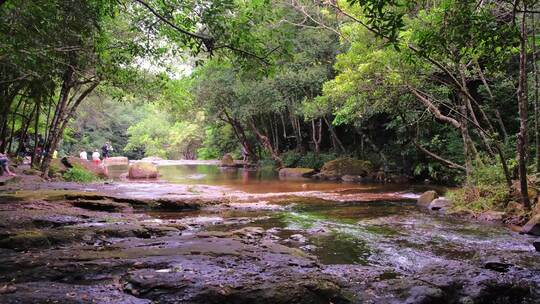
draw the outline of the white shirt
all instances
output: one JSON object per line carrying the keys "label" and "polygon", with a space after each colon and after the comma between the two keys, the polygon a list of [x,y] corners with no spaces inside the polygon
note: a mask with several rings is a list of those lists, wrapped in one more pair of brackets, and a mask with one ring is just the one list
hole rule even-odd
{"label": "white shirt", "polygon": [[100,159],[100,155],[99,152],[95,151],[97,152],[93,152],[92,157],[93,160],[98,160]]}
{"label": "white shirt", "polygon": [[82,151],[80,154],[80,159],[84,160],[88,160],[87,156],[87,152],[86,151]]}

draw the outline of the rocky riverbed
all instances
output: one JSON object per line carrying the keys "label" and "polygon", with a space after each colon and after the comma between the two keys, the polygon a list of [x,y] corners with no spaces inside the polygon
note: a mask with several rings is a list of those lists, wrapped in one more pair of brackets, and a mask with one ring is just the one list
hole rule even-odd
{"label": "rocky riverbed", "polygon": [[2,186],[0,198],[0,303],[355,303],[540,303],[540,256],[533,246],[534,238],[513,232],[500,225],[470,222],[444,216],[418,208],[407,191],[382,191],[378,189],[326,191],[305,191],[290,193],[248,193],[219,186],[158,183],[120,183],[85,185],[66,183],[19,182]]}

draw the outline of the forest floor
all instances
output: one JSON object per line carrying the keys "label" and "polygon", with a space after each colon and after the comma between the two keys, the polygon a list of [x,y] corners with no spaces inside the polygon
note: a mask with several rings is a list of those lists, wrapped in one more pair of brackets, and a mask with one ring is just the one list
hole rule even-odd
{"label": "forest floor", "polygon": [[[527,239],[494,241],[493,245],[484,243],[484,238],[474,238],[481,248],[471,254],[453,243],[433,244],[438,241],[435,235],[428,236],[425,242],[410,234],[406,240],[403,231],[385,231],[402,220],[401,228],[409,229],[415,234],[443,233],[452,227],[438,217],[418,212],[407,192],[333,192],[310,191],[290,193],[247,193],[217,186],[171,184],[156,182],[81,184],[62,182],[42,182],[37,176],[24,175],[0,184],[0,296],[2,303],[140,303],[466,303],[540,303],[540,271],[537,253],[527,247],[531,241]],[[291,204],[306,206],[319,204],[332,205],[328,212],[357,212],[357,202],[375,204],[379,201],[403,202],[387,208],[394,210],[406,210],[416,219],[424,215],[430,222],[419,222],[411,226],[411,218],[404,219],[393,214],[384,217],[384,221],[392,226],[368,226],[380,237],[376,244],[389,240],[392,246],[406,242],[408,247],[398,247],[389,257],[377,262],[349,262],[323,263],[325,256],[313,253],[298,244],[311,235],[328,237],[330,226],[304,227],[294,228],[298,235],[270,225],[276,216],[297,216],[300,209],[291,210]],[[410,264],[392,264],[396,260],[417,256],[423,246],[431,246],[433,251]],[[311,221],[319,221],[322,216],[318,213]],[[350,222],[338,222],[340,228]],[[451,251],[441,251],[442,244]],[[335,251],[349,251],[335,246]]]}

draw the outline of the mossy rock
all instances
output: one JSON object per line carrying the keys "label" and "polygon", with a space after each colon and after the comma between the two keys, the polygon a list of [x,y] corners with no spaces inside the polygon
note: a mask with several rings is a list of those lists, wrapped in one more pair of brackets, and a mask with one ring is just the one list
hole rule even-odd
{"label": "mossy rock", "polygon": [[235,162],[234,159],[231,154],[228,153],[224,155],[221,160],[221,166],[226,167],[233,167],[235,166]]}
{"label": "mossy rock", "polygon": [[370,174],[373,170],[373,166],[370,161],[363,160],[359,160],[347,157],[339,158],[325,163],[321,169],[320,175],[325,178],[339,178],[344,175],[359,176],[365,177]]}
{"label": "mossy rock", "polygon": [[128,177],[132,179],[158,178],[159,174],[157,167],[151,163],[147,162],[137,162],[135,163],[134,163],[129,166],[129,170]]}

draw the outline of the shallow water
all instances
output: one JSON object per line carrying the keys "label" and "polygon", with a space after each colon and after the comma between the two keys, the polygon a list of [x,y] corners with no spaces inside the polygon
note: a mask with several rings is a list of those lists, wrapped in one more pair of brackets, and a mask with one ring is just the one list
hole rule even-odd
{"label": "shallow water", "polygon": [[[213,225],[205,226],[201,230],[220,231],[229,231],[250,226],[261,227],[271,232],[285,245],[299,248],[306,252],[315,255],[322,264],[355,264],[391,267],[402,272],[410,273],[429,263],[444,260],[466,261],[480,266],[489,261],[503,262],[525,268],[540,269],[540,260],[532,244],[533,238],[513,232],[501,225],[479,223],[449,218],[419,210],[414,204],[405,202],[335,203],[324,201],[317,202],[313,200],[309,202],[299,202],[286,206],[285,210],[229,210],[225,211],[215,210],[169,213],[152,213],[153,216],[170,219],[175,218],[196,218],[214,220]],[[247,218],[251,221],[241,220]],[[295,238],[290,237],[301,234]]]}
{"label": "shallow water", "polygon": [[239,169],[225,169],[212,165],[167,165],[158,167],[163,181],[172,183],[202,185],[216,185],[252,193],[265,193],[307,191],[338,192],[342,194],[354,194],[358,200],[345,202],[324,200],[315,198],[287,200],[280,209],[248,208],[222,209],[182,212],[150,212],[153,217],[167,219],[184,219],[195,225],[197,230],[228,231],[249,226],[261,227],[269,231],[283,244],[297,248],[314,255],[324,264],[354,264],[392,267],[398,271],[410,273],[429,263],[444,260],[456,260],[481,265],[489,261],[503,262],[526,268],[540,269],[540,259],[532,244],[534,238],[516,233],[499,224],[479,223],[452,218],[419,209],[414,203],[403,201],[362,201],[363,196],[397,191],[417,193],[426,186],[400,185],[357,184],[305,179],[280,179],[276,172]]}
{"label": "shallow water", "polygon": [[[180,165],[167,162],[159,162],[157,163],[161,181],[179,184],[224,186],[236,190],[251,193],[266,193],[312,191],[346,191],[351,194],[361,192],[370,192],[374,193],[409,190],[422,191],[427,187],[422,185],[396,185],[364,184],[317,180],[309,178],[290,178],[279,177],[278,173],[274,170],[257,170],[242,168],[222,168],[212,164],[184,164]],[[123,174],[127,173],[127,166],[109,166],[108,171],[111,178],[117,179]]]}

